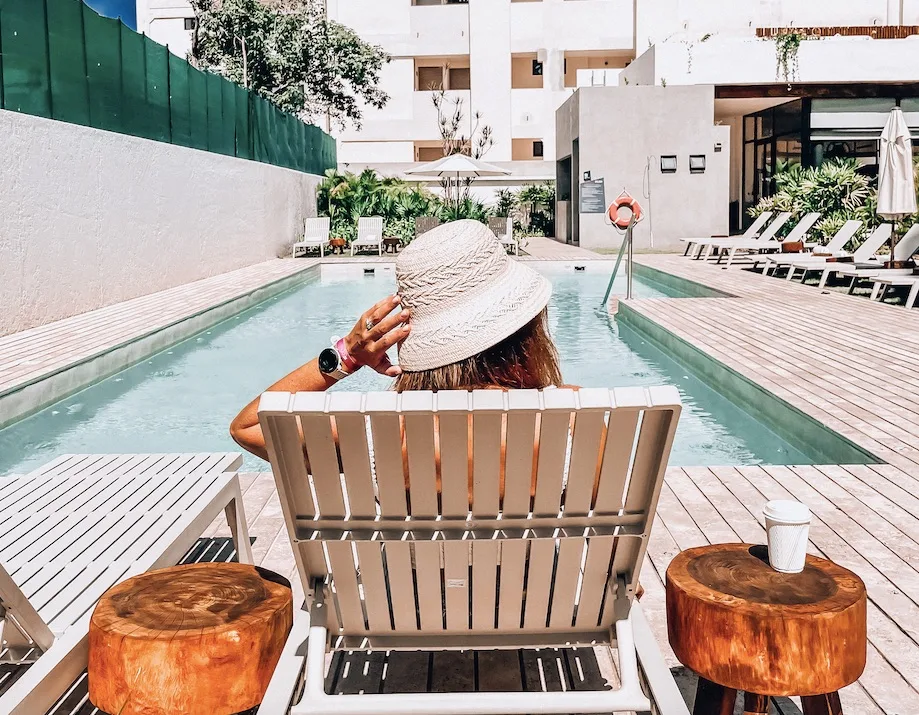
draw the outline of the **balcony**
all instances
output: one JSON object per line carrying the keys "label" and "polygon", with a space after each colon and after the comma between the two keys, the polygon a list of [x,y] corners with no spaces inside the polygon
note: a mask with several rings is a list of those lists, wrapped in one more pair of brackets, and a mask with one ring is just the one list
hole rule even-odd
{"label": "balcony", "polygon": [[515,53],[533,52],[545,47],[548,41],[554,47],[570,50],[588,50],[603,48],[613,51],[632,51],[634,44],[633,20],[634,13],[632,0],[579,0],[559,3],[517,2],[511,4],[511,51]]}
{"label": "balcony", "polygon": [[773,42],[756,39],[714,39],[693,45],[691,62],[685,45],[677,40],[655,44],[621,73],[632,84],[698,84],[730,85],[737,84],[837,83],[878,82],[882,83],[919,81],[919,64],[915,61],[919,53],[919,35],[903,39],[872,39],[868,37],[836,37],[802,42],[797,57],[797,70],[786,76],[777,71],[776,47]]}
{"label": "balcony", "polygon": [[469,9],[467,4],[450,4],[433,6],[412,6],[410,10],[411,54],[415,56],[438,55],[468,55],[470,51],[469,40]]}

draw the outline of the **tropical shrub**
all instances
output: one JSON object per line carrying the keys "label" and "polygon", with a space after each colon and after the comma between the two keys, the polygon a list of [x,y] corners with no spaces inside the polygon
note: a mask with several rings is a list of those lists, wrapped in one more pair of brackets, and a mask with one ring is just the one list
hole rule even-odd
{"label": "tropical shrub", "polygon": [[774,178],[776,191],[772,196],[764,198],[748,212],[754,217],[765,211],[788,211],[794,215],[780,233],[784,236],[805,213],[820,212],[822,217],[814,227],[814,233],[822,243],[827,243],[842,224],[849,219],[861,219],[867,228],[872,228],[880,222],[873,209],[876,205],[876,191],[871,185],[871,180],[857,171],[858,163],[850,159],[834,159],[815,167],[805,168],[796,163],[779,166]]}

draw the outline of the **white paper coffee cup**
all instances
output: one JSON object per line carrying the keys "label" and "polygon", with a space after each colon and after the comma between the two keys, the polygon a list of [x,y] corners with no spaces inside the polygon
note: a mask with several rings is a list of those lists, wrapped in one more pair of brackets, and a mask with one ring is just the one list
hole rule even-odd
{"label": "white paper coffee cup", "polygon": [[765,505],[764,512],[766,525],[769,562],[774,570],[785,573],[797,573],[803,570],[805,563],[811,514],[807,506],[799,502],[791,500],[772,500]]}

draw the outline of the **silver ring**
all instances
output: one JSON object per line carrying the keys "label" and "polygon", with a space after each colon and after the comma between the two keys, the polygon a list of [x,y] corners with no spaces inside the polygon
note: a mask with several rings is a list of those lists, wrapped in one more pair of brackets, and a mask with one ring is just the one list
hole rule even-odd
{"label": "silver ring", "polygon": [[368,318],[365,322],[365,328],[368,332],[369,331],[373,328],[375,324],[372,320]]}

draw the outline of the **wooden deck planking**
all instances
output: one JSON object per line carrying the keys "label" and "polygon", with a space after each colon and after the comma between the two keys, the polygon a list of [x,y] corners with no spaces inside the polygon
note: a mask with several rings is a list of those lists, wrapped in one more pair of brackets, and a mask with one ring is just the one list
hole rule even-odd
{"label": "wooden deck planking", "polygon": [[300,273],[317,264],[319,260],[273,260],[127,301],[20,332],[0,337],[0,394],[11,390],[89,358],[152,333],[279,280]]}
{"label": "wooden deck planking", "polygon": [[731,293],[733,298],[648,299],[630,301],[629,307],[841,434],[883,460],[909,471],[919,465],[919,375],[914,368],[919,362],[919,313],[832,291],[824,293],[814,287],[763,276],[736,268],[727,270],[679,256],[647,255],[638,257],[640,263]]}
{"label": "wooden deck planking", "polygon": [[[669,468],[641,577],[645,593],[641,603],[669,665],[679,666],[667,643],[663,580],[670,561],[680,550],[709,543],[739,541],[763,543],[765,538],[761,508],[769,498],[796,498],[809,504],[814,512],[810,552],[849,567],[865,580],[869,595],[869,648],[867,669],[861,680],[841,693],[846,712],[855,715],[901,715],[919,710],[919,498],[912,495],[919,485],[914,478],[889,465],[810,466],[696,467]],[[297,581],[293,558],[270,473],[246,476],[244,497],[256,561]],[[541,688],[574,687],[570,656],[549,651],[523,656],[523,688],[539,682]],[[446,661],[424,660],[424,667],[385,658],[382,663],[395,668],[387,688],[427,688],[444,678],[459,677],[467,668],[452,669]],[[593,656],[605,682],[615,680],[614,670],[599,648]],[[229,531],[219,518],[208,534],[225,537]],[[782,712],[795,712],[787,700],[781,701]],[[475,676],[482,686],[481,661]],[[685,692],[692,692],[691,681],[682,683]],[[352,688],[336,676],[341,689]]]}

